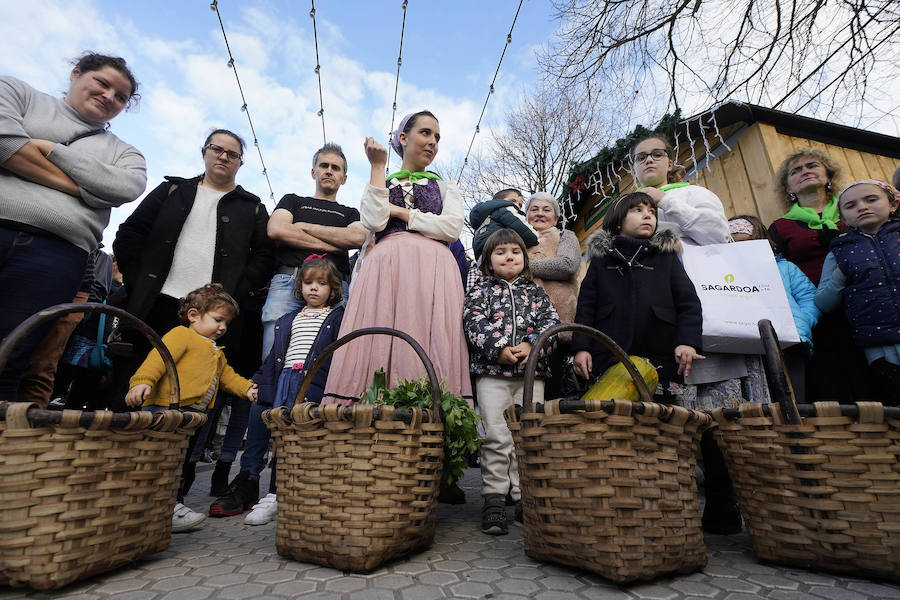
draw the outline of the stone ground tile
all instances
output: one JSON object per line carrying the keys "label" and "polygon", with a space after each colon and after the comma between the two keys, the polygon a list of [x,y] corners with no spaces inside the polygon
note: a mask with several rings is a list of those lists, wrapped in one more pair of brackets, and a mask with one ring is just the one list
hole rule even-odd
{"label": "stone ground tile", "polygon": [[[476,581],[486,583],[490,583],[503,577],[498,571],[485,568],[486,569],[472,569],[463,573],[464,579],[471,581]],[[476,563],[480,566],[484,566],[480,561]]]}
{"label": "stone ground tile", "polygon": [[674,581],[670,584],[672,588],[687,595],[708,598],[713,598],[722,591],[708,584],[692,581],[687,581],[681,579]]}
{"label": "stone ground tile", "polygon": [[367,581],[365,578],[353,576],[348,576],[328,581],[324,585],[324,590],[339,593],[346,593],[359,591],[367,588]]}
{"label": "stone ground tile", "polygon": [[206,585],[208,585],[220,589],[241,585],[247,582],[250,578],[250,574],[242,573],[229,573],[211,577],[206,581]]}
{"label": "stone ground tile", "polygon": [[[192,587],[190,588],[185,588],[169,592],[166,595],[159,597],[159,600],[204,600],[213,596],[214,598],[215,590],[205,587]],[[129,595],[126,597],[131,600],[131,596]]]}
{"label": "stone ground tile", "polygon": [[764,596],[771,600],[804,600],[815,599],[815,596],[811,596],[808,592],[804,592],[793,590],[785,590],[777,589],[770,592]]}
{"label": "stone ground tile", "polygon": [[521,578],[504,578],[500,580],[492,582],[493,587],[502,592],[523,595],[528,595],[536,593],[544,589],[534,580]]}
{"label": "stone ground tile", "polygon": [[197,585],[203,579],[196,576],[181,576],[179,577],[172,577],[156,582],[149,587],[152,589],[162,591],[171,591]]}
{"label": "stone ground tile", "polygon": [[540,592],[532,597],[536,600],[580,600],[579,595],[569,592],[565,592],[553,590]]}
{"label": "stone ground tile", "polygon": [[[433,572],[425,573],[416,576],[416,582],[427,585],[445,586],[460,581],[460,577],[451,572],[441,571],[435,571]],[[464,579],[472,581],[483,581],[483,580],[471,577],[473,572],[469,571],[464,574]],[[486,571],[482,571],[482,573],[491,573]]]}
{"label": "stone ground tile", "polygon": [[294,580],[296,575],[293,573],[279,569],[276,569],[254,574],[248,573],[250,576],[249,581],[253,583],[258,583],[268,585]]}
{"label": "stone ground tile", "polygon": [[575,591],[585,586],[584,584],[572,575],[551,575],[553,576],[544,577],[538,580],[538,583],[548,590],[571,591]]}
{"label": "stone ground tile", "polygon": [[[452,598],[454,596],[439,586],[419,585],[415,585],[399,592],[399,597],[403,600],[437,600],[445,598]],[[359,600],[379,600],[381,599],[371,598],[368,596],[361,596]],[[387,590],[378,590],[382,592]],[[388,598],[394,598],[393,595]]]}
{"label": "stone ground tile", "polygon": [[141,578],[137,578],[129,580],[120,580],[104,582],[97,590],[105,594],[120,594],[131,593],[140,589],[146,586],[150,583],[148,580]]}
{"label": "stone ground tile", "polygon": [[316,590],[317,586],[316,582],[306,581],[291,581],[289,582],[274,585],[270,590],[272,594],[281,596],[298,597],[305,597],[305,595],[311,593]]}
{"label": "stone ground tile", "polygon": [[673,600],[681,595],[679,592],[669,587],[665,587],[658,583],[654,584],[639,584],[629,588],[629,592],[636,598],[643,600]]}
{"label": "stone ground tile", "polygon": [[372,587],[396,590],[411,586],[415,583],[412,577],[405,575],[388,573],[380,575],[370,580],[370,584]]}
{"label": "stone ground tile", "polygon": [[237,600],[243,600],[247,598],[261,597],[267,586],[261,584],[249,583],[244,583],[236,585],[222,588],[216,592],[216,597],[221,598]]}
{"label": "stone ground tile", "polygon": [[746,581],[756,584],[764,588],[774,588],[788,590],[797,590],[799,586],[799,582],[780,575],[772,575],[752,574],[746,578]]}
{"label": "stone ground tile", "polygon": [[219,564],[213,564],[192,569],[189,574],[192,575],[202,577],[210,577],[219,576],[235,572],[236,567],[225,563],[221,563]]}
{"label": "stone ground tile", "polygon": [[471,581],[451,585],[449,588],[454,598],[482,598],[493,593],[493,590],[489,584]]}
{"label": "stone ground tile", "polygon": [[751,594],[757,594],[761,588],[757,585],[753,584],[741,579],[733,578],[718,578],[711,581],[710,585],[724,591]]}
{"label": "stone ground tile", "polygon": [[389,590],[383,589],[364,589],[362,590],[358,590],[344,595],[349,599],[347,600],[394,600],[395,596],[395,593]]}
{"label": "stone ground tile", "polygon": [[127,598],[127,600],[154,600],[159,597],[157,592],[146,590],[139,590],[133,591],[121,595],[117,594],[112,594],[109,598]]}
{"label": "stone ground tile", "polygon": [[869,582],[850,582],[846,588],[863,594],[871,598],[889,598],[893,599],[900,598],[900,586],[885,584],[881,584]]}
{"label": "stone ground tile", "polygon": [[809,589],[810,594],[831,600],[870,600],[867,595],[852,590],[835,587],[822,587],[814,586]]}
{"label": "stone ground tile", "polygon": [[467,570],[471,568],[469,564],[463,561],[447,560],[433,562],[432,567],[435,569],[444,571],[459,572]]}

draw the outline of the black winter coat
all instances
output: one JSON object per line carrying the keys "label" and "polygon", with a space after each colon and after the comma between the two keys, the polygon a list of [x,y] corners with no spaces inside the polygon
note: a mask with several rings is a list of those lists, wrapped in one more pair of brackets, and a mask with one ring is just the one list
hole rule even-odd
{"label": "black winter coat", "polygon": [[[611,235],[603,230],[589,237],[587,254],[590,264],[579,293],[575,322],[593,327],[607,334],[628,354],[647,358],[657,367],[661,377],[673,381],[684,381],[678,374],[673,350],[679,345],[690,345],[700,352],[701,346],[702,322],[701,305],[693,284],[687,275],[678,257],[681,245],[676,235],[665,229],[647,240]],[[573,351],[588,350],[592,355],[593,374],[600,375],[617,361],[599,342],[582,335],[574,334],[572,344]]]}
{"label": "black winter coat", "polygon": [[[176,244],[194,201],[200,176],[190,179],[169,177],[148,195],[119,228],[112,247],[128,294],[127,310],[140,318],[145,317],[155,302],[171,268]],[[212,282],[218,283],[244,307],[251,292],[265,286],[271,278],[274,267],[273,245],[266,232],[268,213],[258,197],[239,186],[224,195],[218,203],[216,240]]]}

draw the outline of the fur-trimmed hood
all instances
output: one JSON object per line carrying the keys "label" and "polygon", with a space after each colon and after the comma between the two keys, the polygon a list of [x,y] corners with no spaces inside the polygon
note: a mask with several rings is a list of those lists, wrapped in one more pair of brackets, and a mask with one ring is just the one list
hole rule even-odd
{"label": "fur-trimmed hood", "polygon": [[[680,255],[682,251],[682,244],[678,236],[670,229],[659,230],[648,240],[633,239],[636,244],[648,246],[655,253],[662,254],[671,253]],[[613,252],[616,236],[604,230],[600,229],[587,238],[585,258],[589,260],[615,254]]]}

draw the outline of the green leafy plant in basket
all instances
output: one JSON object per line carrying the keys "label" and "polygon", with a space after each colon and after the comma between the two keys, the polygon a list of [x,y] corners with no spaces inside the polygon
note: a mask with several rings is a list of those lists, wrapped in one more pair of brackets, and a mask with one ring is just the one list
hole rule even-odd
{"label": "green leafy plant in basket", "polygon": [[[442,386],[440,399],[444,422],[444,448],[446,485],[453,485],[463,474],[466,467],[466,455],[477,451],[482,443],[477,428],[477,423],[482,419],[467,403],[463,398],[452,394]],[[382,368],[375,372],[371,386],[362,394],[361,403],[389,405],[399,408],[432,408],[433,404],[431,383],[426,376],[414,381],[400,380],[395,388],[387,388],[385,372]]]}

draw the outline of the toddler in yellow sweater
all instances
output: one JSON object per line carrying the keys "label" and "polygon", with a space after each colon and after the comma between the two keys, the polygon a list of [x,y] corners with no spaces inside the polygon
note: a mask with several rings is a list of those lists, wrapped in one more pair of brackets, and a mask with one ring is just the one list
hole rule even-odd
{"label": "toddler in yellow sweater", "polygon": [[[219,388],[237,396],[246,396],[252,403],[257,401],[257,386],[250,380],[240,376],[228,364],[221,348],[215,342],[225,334],[228,324],[238,313],[237,302],[218,284],[208,284],[191,292],[182,299],[178,317],[186,326],[175,327],[163,336],[162,340],[175,362],[180,386],[180,409],[184,411],[206,412],[214,405]],[[170,388],[161,354],[154,348],[130,381],[130,388],[124,400],[129,407],[143,406],[144,410],[156,412],[168,408]],[[189,460],[201,429],[189,441],[182,472],[182,479],[173,518],[173,532],[193,529],[206,517],[184,506],[183,500],[194,478],[195,464]]]}

